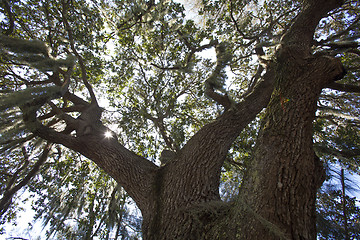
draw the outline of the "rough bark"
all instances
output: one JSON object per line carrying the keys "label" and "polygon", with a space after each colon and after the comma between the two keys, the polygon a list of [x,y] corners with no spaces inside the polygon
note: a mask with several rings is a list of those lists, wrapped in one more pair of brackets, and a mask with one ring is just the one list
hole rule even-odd
{"label": "rough bark", "polygon": [[[243,203],[250,207],[258,214],[271,223],[279,227],[281,232],[275,232],[274,239],[279,239],[279,235],[291,239],[316,239],[315,220],[315,205],[316,191],[324,179],[320,160],[314,155],[312,137],[312,122],[315,115],[316,101],[324,84],[337,78],[343,71],[339,62],[333,59],[323,57],[308,59],[304,67],[290,62],[279,64],[277,75],[278,85],[274,91],[263,122],[261,134],[257,142],[257,148],[241,193]],[[254,219],[253,225],[255,232],[251,231],[245,236],[265,236],[269,229],[264,228],[260,231],[262,223]]]}
{"label": "rough bark", "polygon": [[244,239],[316,239],[315,210],[316,191],[324,179],[324,172],[321,162],[314,154],[312,136],[312,123],[315,116],[316,102],[321,91],[326,85],[342,77],[345,72],[340,61],[334,58],[322,56],[318,57],[310,55],[311,40],[317,23],[327,11],[339,6],[340,1],[316,1],[316,3],[309,3],[298,17],[293,26],[283,39],[281,46],[277,54],[276,84],[262,124],[262,128],[258,139],[254,158],[251,162],[241,189],[238,205],[247,213],[243,216],[247,222],[239,235]]}

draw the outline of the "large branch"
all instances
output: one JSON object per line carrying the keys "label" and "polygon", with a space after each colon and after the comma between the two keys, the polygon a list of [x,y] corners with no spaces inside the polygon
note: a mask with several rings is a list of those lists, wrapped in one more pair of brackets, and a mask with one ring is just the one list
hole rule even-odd
{"label": "large branch", "polygon": [[339,150],[331,148],[324,146],[314,146],[314,150],[317,152],[325,154],[332,155],[336,157],[345,158],[349,158],[358,157],[360,154],[360,149],[344,150],[346,149]]}
{"label": "large branch", "polygon": [[177,172],[177,176],[182,178],[187,179],[187,187],[192,189],[188,197],[199,197],[198,193],[204,193],[214,194],[218,189],[219,180],[221,167],[226,158],[227,153],[233,142],[240,133],[250,122],[254,120],[258,113],[268,104],[274,85],[274,71],[271,64],[263,77],[264,78],[244,100],[223,113],[217,120],[204,126],[194,135],[177,155],[177,160],[167,164],[167,167]]}
{"label": "large branch", "polygon": [[308,57],[310,53],[310,49],[314,42],[313,36],[316,28],[320,20],[330,11],[342,5],[343,1],[339,0],[308,0],[304,2],[304,7],[297,17],[295,19],[293,24],[287,33],[282,37],[281,42],[282,46],[290,47],[296,50],[296,54],[301,54],[304,58]]}
{"label": "large branch", "polygon": [[[223,88],[225,84],[224,80],[225,76],[225,68],[229,63],[232,57],[232,55],[229,50],[226,42],[224,42],[216,45],[216,57],[217,59],[215,68],[211,75],[207,79],[205,82],[205,94],[212,99],[225,108],[227,111],[233,104],[231,100]],[[223,93],[222,94],[216,91],[217,90]]]}
{"label": "large branch", "polygon": [[[68,83],[70,82],[70,77],[68,72],[65,72],[61,70],[58,71],[54,72],[53,73],[53,74],[49,76],[49,81],[50,81],[56,85],[59,86],[63,86],[64,84],[64,83],[60,78],[60,72],[64,77],[64,78],[68,79],[69,82]],[[89,104],[88,102],[79,97],[74,94],[69,92],[70,91],[66,91],[63,95],[63,98],[70,101],[76,105],[88,106]]]}
{"label": "large branch", "polygon": [[[148,204],[150,204],[149,197],[151,197],[152,186],[154,179],[154,172],[158,167],[146,159],[139,156],[123,147],[115,138],[106,138],[103,132],[95,132],[85,136],[77,137],[58,132],[53,129],[47,127],[38,121],[37,116],[37,109],[45,103],[48,99],[37,99],[30,103],[22,107],[23,117],[26,127],[36,135],[50,142],[61,144],[85,156],[93,161],[120,184],[136,202],[140,209],[146,209]],[[101,130],[106,129],[104,126]]]}
{"label": "large branch", "polygon": [[334,82],[329,84],[326,87],[331,89],[345,92],[354,93],[360,93],[360,87],[356,85],[344,84]]}

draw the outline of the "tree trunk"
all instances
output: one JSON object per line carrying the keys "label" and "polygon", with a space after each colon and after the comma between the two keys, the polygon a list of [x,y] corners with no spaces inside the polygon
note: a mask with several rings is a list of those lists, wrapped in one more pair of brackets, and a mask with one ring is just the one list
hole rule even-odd
{"label": "tree trunk", "polygon": [[238,207],[245,211],[241,228],[241,239],[316,239],[315,203],[317,190],[325,178],[325,174],[321,162],[314,152],[312,137],[313,133],[312,125],[315,115],[317,99],[323,88],[330,83],[341,78],[345,72],[340,61],[331,57],[310,55],[310,48],[314,30],[322,15],[341,2],[333,1],[326,2],[320,1],[314,3],[310,2],[299,15],[291,29],[283,38],[276,55],[275,88],[265,114],[254,155],[254,159],[251,161],[239,194]]}
{"label": "tree trunk", "polygon": [[[344,70],[339,60],[330,57],[310,55],[305,51],[309,48],[299,43],[307,42],[300,36],[306,36],[306,32],[295,32],[295,36],[289,36],[284,37],[283,43],[277,54],[276,81],[274,91],[263,120],[253,160],[249,164],[249,170],[246,174],[241,190],[238,204],[240,209],[246,210],[240,239],[316,239],[315,208],[316,192],[323,182],[325,175],[322,165],[318,157],[314,154],[312,136],[312,125],[315,115],[317,99],[323,87],[343,76]],[[304,16],[299,15],[298,20]]]}
{"label": "tree trunk", "polygon": [[[276,77],[277,83],[264,118],[253,161],[249,162],[249,168],[242,186],[239,199],[233,204],[227,204],[220,201],[217,189],[219,185],[219,172],[211,175],[206,172],[213,168],[209,165],[195,167],[200,157],[207,159],[220,158],[225,157],[214,143],[208,150],[201,150],[201,156],[192,151],[191,161],[187,161],[184,157],[188,148],[184,148],[177,158],[164,167],[158,170],[156,186],[153,194],[157,197],[155,208],[150,212],[157,213],[149,218],[144,217],[144,239],[316,239],[315,216],[315,207],[316,191],[323,181],[325,177],[321,162],[314,154],[312,138],[312,122],[315,116],[316,102],[323,86],[335,79],[343,73],[343,68],[338,60],[326,57],[312,57],[299,63],[288,56],[283,55],[278,57],[283,60],[276,65]],[[210,128],[206,140],[216,134],[227,130]],[[209,176],[206,178],[200,178],[196,176]],[[219,137],[217,141],[226,141]],[[228,148],[223,145],[225,153]],[[221,169],[218,165],[214,169]]]}
{"label": "tree trunk", "polygon": [[315,203],[317,190],[325,178],[321,162],[314,154],[312,138],[312,123],[315,115],[317,99],[323,85],[335,79],[333,73],[342,74],[341,64],[334,59],[322,57],[314,57],[299,64],[293,60],[279,63],[277,73],[277,84],[264,118],[253,161],[250,164],[246,179],[241,190],[239,204],[251,209],[248,213],[250,227],[243,232],[244,239],[256,239],[262,237],[268,239],[316,239],[315,218]]}
{"label": "tree trunk", "polygon": [[342,190],[341,195],[341,201],[343,213],[342,218],[343,216],[344,226],[344,232],[345,240],[349,240],[348,222],[347,211],[346,200],[345,183],[344,169],[342,168],[340,173],[341,181]]}
{"label": "tree trunk", "polygon": [[[340,1],[309,1],[297,18],[292,27],[283,38],[280,47],[277,51],[275,61],[271,67],[275,72],[275,87],[263,121],[253,159],[249,164],[240,192],[237,202],[231,207],[220,203],[216,189],[207,189],[206,187],[217,185],[218,174],[210,175],[190,170],[192,176],[188,176],[189,166],[184,166],[185,172],[179,164],[176,169],[164,169],[158,178],[160,186],[158,192],[160,197],[155,220],[157,227],[155,232],[151,232],[149,239],[316,239],[316,230],[315,207],[316,193],[325,178],[325,174],[319,158],[314,154],[312,136],[312,125],[315,115],[317,99],[324,86],[342,77],[345,72],[340,61],[332,57],[311,55],[310,50],[315,29],[322,16],[334,7],[339,6]],[[212,158],[223,157],[215,143],[209,151],[203,151],[204,155],[198,157]],[[207,185],[199,181],[194,187],[192,179],[194,174],[207,175]],[[206,171],[210,166],[200,166],[197,171]],[[188,190],[196,192],[190,198],[186,198]],[[227,151],[229,146],[222,144],[223,150]],[[217,142],[227,142],[220,138]],[[201,186],[198,193],[196,186]],[[180,160],[186,163],[186,158]],[[216,132],[218,128],[211,128]],[[199,161],[195,158],[193,162]]]}

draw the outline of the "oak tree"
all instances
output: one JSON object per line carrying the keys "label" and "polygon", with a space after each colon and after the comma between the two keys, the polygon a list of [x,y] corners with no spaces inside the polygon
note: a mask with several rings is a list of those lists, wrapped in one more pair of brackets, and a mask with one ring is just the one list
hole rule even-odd
{"label": "oak tree", "polygon": [[[70,166],[77,164],[71,155],[80,154],[102,169],[97,179],[112,177],[112,191],[101,191],[97,184],[87,186],[88,216],[83,238],[90,239],[99,233],[94,226],[106,220],[96,218],[96,212],[101,210],[99,196],[111,195],[113,200],[120,185],[142,211],[142,239],[316,239],[316,194],[326,177],[326,161],[336,161],[355,172],[359,172],[358,162],[359,149],[358,140],[345,145],[347,136],[358,137],[359,119],[355,116],[358,111],[359,43],[359,2],[351,0],[254,1],[202,1],[198,6],[200,16],[186,15],[182,4],[171,1],[111,0],[93,1],[73,0],[51,1],[38,0],[16,1],[5,0],[2,4],[1,67],[1,139],[4,169],[16,168],[4,179],[2,211],[9,208],[12,196],[38,172],[48,157],[55,160],[46,169],[57,166],[55,173],[64,179],[68,176],[58,163],[68,161],[62,167],[82,177],[92,176],[88,162],[80,172]],[[36,153],[36,141],[45,141],[42,153],[28,172],[29,151]],[[80,201],[75,190],[71,195],[76,201],[67,202],[65,220],[72,206]],[[232,191],[229,198],[219,195],[228,181]],[[203,53],[214,50],[213,60]],[[16,159],[8,158],[17,151]],[[84,186],[70,183],[68,187]],[[122,201],[110,201],[112,206]],[[68,158],[60,156],[64,150]],[[339,135],[346,140],[336,140]]]}

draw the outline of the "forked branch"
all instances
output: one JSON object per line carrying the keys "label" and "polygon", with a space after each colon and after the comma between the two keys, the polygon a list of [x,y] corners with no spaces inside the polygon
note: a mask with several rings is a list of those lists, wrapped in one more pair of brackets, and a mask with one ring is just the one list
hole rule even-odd
{"label": "forked branch", "polygon": [[87,76],[85,64],[83,59],[76,49],[74,41],[73,33],[69,23],[67,19],[67,6],[63,0],[62,4],[63,8],[62,10],[62,14],[64,26],[68,34],[70,45],[72,51],[78,60],[80,66],[82,78],[82,80],[90,95],[91,99],[91,103],[98,105],[96,97],[92,87],[88,80],[88,76]]}

